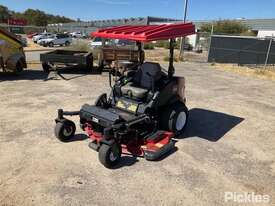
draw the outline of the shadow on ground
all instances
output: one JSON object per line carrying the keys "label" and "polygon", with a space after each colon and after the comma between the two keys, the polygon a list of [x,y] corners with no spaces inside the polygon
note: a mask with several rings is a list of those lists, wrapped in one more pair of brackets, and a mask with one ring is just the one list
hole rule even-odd
{"label": "shadow on ground", "polygon": [[69,138],[71,139],[65,142],[68,143],[77,141],[81,141],[85,140],[89,138],[87,135],[83,134],[76,134],[71,138]]}
{"label": "shadow on ground", "polygon": [[134,165],[135,163],[139,161],[137,158],[138,157],[127,155],[123,156],[122,156],[117,165],[116,165],[111,169],[118,169],[120,168]]}
{"label": "shadow on ground", "polygon": [[10,73],[6,73],[0,72],[0,82],[5,81],[10,81],[27,80],[45,80],[47,78],[48,74],[41,70],[25,70],[19,74]]}
{"label": "shadow on ground", "polygon": [[[96,67],[92,68],[94,69],[89,69],[84,67],[78,66],[66,66],[68,67],[60,68],[56,71],[53,71],[51,72],[46,80],[54,79],[57,77],[59,77],[64,80],[70,80],[82,77],[88,75],[100,75],[101,73],[100,69],[99,69]],[[52,72],[56,74],[52,75],[51,74]],[[76,76],[71,76],[73,74]],[[54,76],[54,78],[50,77],[53,76]],[[69,76],[66,75],[71,75]]]}
{"label": "shadow on ground", "polygon": [[209,141],[215,142],[217,141],[233,128],[239,124],[245,119],[243,118],[223,113],[207,110],[198,108],[194,108],[189,111],[189,120],[185,133],[181,136],[177,138],[180,138],[197,137],[208,140]]}
{"label": "shadow on ground", "polygon": [[0,82],[4,81],[8,81],[29,80],[42,80],[46,81],[51,80],[56,80],[61,79],[66,80],[70,80],[82,77],[88,75],[97,75],[101,74],[100,70],[96,66],[92,69],[88,69],[84,67],[74,66],[68,66],[66,67],[60,68],[56,71],[52,71],[49,73],[44,72],[41,68],[41,70],[25,70],[19,74],[9,73],[0,72]]}

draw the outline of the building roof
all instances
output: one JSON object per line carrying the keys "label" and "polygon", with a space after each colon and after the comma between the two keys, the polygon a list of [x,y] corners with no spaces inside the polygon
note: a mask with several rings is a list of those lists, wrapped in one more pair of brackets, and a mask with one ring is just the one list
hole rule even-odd
{"label": "building roof", "polygon": [[[84,22],[80,22],[62,23],[61,27],[72,28],[70,29],[77,28],[103,28],[115,26],[128,25],[152,25],[168,23],[173,23],[180,22],[183,20],[168,18],[154,17],[148,16],[146,17],[129,18],[115,19],[99,20]],[[275,30],[275,18],[271,19],[229,19],[239,21],[246,25],[252,30]],[[210,23],[218,20],[195,20],[193,21],[192,21],[195,25],[197,29],[199,29],[203,23]],[[49,26],[53,27],[57,25],[51,24],[47,26]]]}
{"label": "building roof", "polygon": [[[149,25],[155,22],[165,23],[170,22],[182,21],[180,20],[168,18],[154,17],[148,16],[146,17],[127,18],[117,19],[97,20],[85,22],[79,22],[63,23],[62,26],[82,27],[92,27],[103,28],[115,26],[124,25]],[[50,24],[47,26],[54,26],[54,24]]]}
{"label": "building roof", "polygon": [[92,36],[115,39],[124,39],[145,42],[159,40],[169,39],[174,38],[181,37],[193,34],[195,33],[195,27],[192,23],[188,23],[184,24],[180,23],[182,24],[166,24],[158,25],[136,26],[120,26],[103,29],[91,33]]}
{"label": "building roof", "polygon": [[[229,19],[231,20],[235,20],[240,22],[246,25],[252,30],[275,30],[275,18],[273,19]],[[210,23],[218,20],[197,20],[192,22],[197,26],[195,27],[199,29],[203,23]]]}

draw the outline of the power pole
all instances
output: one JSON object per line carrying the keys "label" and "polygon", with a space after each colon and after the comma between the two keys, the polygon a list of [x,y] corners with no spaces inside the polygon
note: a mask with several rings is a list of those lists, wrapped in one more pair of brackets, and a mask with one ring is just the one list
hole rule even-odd
{"label": "power pole", "polygon": [[[180,48],[180,53],[179,57],[182,58],[184,53],[184,47],[185,41],[185,37],[183,37],[182,39],[181,37]],[[188,0],[185,0],[184,9],[184,15],[183,22],[186,23],[187,14],[188,4]]]}

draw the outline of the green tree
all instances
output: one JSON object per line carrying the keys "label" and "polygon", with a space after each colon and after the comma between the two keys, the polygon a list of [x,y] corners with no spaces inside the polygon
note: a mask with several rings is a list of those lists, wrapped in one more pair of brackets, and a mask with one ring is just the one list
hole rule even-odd
{"label": "green tree", "polygon": [[72,22],[75,21],[71,19],[63,16],[55,15],[48,14],[43,11],[40,10],[28,9],[22,13],[20,12],[18,12],[10,11],[7,7],[0,5],[0,23],[2,22],[6,22],[9,18],[22,19],[23,19],[27,20],[28,24],[38,26],[47,26],[47,24],[60,23],[65,23]]}
{"label": "green tree", "polygon": [[39,10],[27,9],[23,14],[24,18],[27,20],[28,24],[39,26],[46,26],[48,21],[47,20],[47,16],[44,12]]}
{"label": "green tree", "polygon": [[[232,20],[221,20],[213,22],[213,29],[215,34],[231,34],[238,35],[242,33],[247,32],[249,28],[245,25],[238,21]],[[212,27],[212,23],[206,23],[201,26],[201,31],[204,32],[211,32]]]}
{"label": "green tree", "polygon": [[2,5],[0,5],[0,23],[6,22],[10,17],[10,13],[8,8]]}

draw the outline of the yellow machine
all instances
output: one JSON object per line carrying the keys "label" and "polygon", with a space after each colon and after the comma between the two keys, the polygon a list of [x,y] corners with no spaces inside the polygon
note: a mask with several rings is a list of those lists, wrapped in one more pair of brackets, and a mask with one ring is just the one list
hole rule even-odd
{"label": "yellow machine", "polygon": [[26,62],[25,54],[24,53],[22,43],[19,39],[17,39],[15,35],[7,31],[0,28],[0,71],[7,72],[19,73],[19,72],[23,71],[23,69],[27,67]]}

